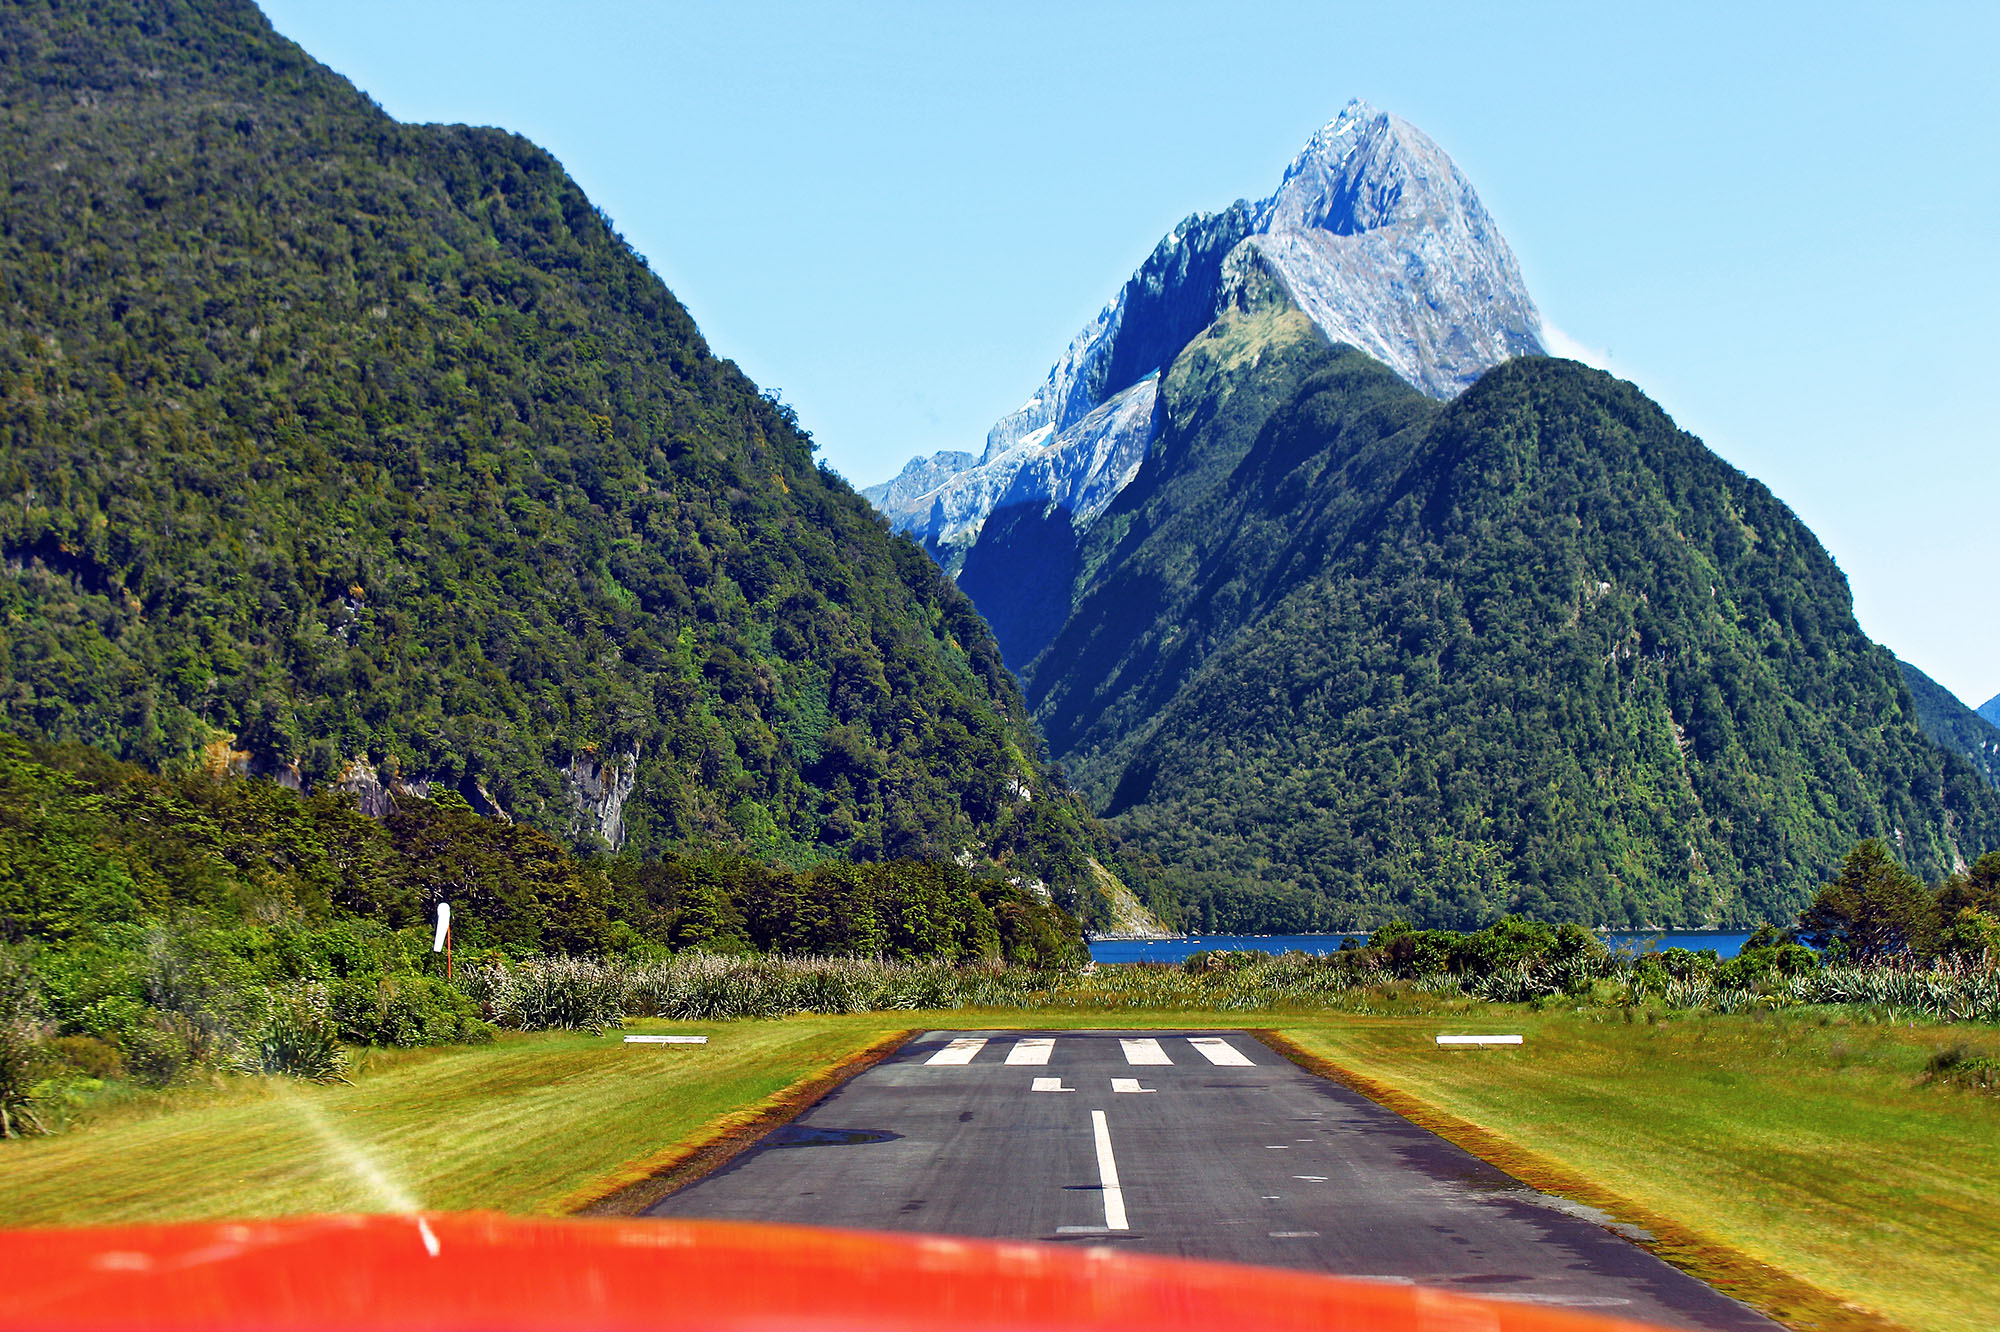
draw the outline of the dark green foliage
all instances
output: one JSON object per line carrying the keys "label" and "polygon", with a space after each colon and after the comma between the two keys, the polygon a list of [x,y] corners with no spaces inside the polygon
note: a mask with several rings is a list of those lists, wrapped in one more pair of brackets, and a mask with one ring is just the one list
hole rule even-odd
{"label": "dark green foliage", "polygon": [[1802,975],[1823,965],[1819,954],[1798,941],[1796,931],[1784,930],[1767,924],[1759,927],[1731,959],[1712,968],[1720,985],[1739,988],[1753,988],[1775,976],[1790,977]]}
{"label": "dark green foliage", "polygon": [[1074,613],[1024,675],[1052,747],[1129,845],[1160,862],[1193,930],[1352,930],[1397,918],[1468,930],[1506,913],[1624,928],[1791,919],[1860,837],[1893,837],[1914,872],[1941,879],[1959,858],[2000,843],[2000,795],[1926,738],[1894,659],[1860,633],[1843,576],[1809,531],[1763,487],[1716,458],[1630,385],[1573,363],[1532,357],[1501,365],[1449,406],[1432,403],[1360,354],[1304,339],[1267,311],[1234,312],[1183,351],[1162,384],[1166,428],[1137,479],[1086,533],[1074,567]]}
{"label": "dark green foliage", "polygon": [[273,995],[261,1030],[256,1037],[248,1064],[251,1071],[266,1074],[280,1074],[316,1080],[337,1079],[346,1066],[346,1053],[339,1029],[328,1011],[324,988],[307,983]]}
{"label": "dark green foliage", "polygon": [[1447,974],[1477,981],[1531,968],[1569,972],[1583,978],[1608,973],[1613,963],[1604,943],[1590,931],[1570,922],[1559,926],[1508,914],[1479,932],[1460,932],[1447,929],[1418,930],[1399,920],[1379,929],[1368,939],[1368,954],[1356,960],[1358,965],[1377,965],[1396,977],[1411,978]]}
{"label": "dark green foliage", "polygon": [[1084,956],[1080,931],[1074,920],[1025,885],[985,872],[976,874],[954,863],[900,861],[874,865],[824,864],[804,873],[775,869],[739,858],[712,856],[696,860],[614,865],[623,898],[619,909],[637,928],[678,948],[894,958],[899,960],[994,961],[1050,966],[1080,961]]}
{"label": "dark green foliage", "polygon": [[[669,945],[862,954],[939,963],[1075,964],[1084,956],[1076,920],[995,870],[902,861],[790,871],[723,854],[692,861],[573,856],[542,832],[405,796],[385,821],[367,819],[333,794],[303,795],[258,779],[197,773],[158,775],[76,746],[38,746],[0,735],[0,1044],[0,1099],[8,1076],[29,1077],[35,1048],[55,1073],[106,1063],[143,1084],[167,1085],[195,1068],[232,1067],[310,1077],[338,1076],[341,1044],[422,1045],[490,1039],[489,1020],[517,1026],[572,1025],[565,1014],[597,1013],[623,996],[574,1003],[596,973],[560,954],[664,955]],[[440,901],[452,903],[458,952],[500,975],[508,958],[544,958],[537,985],[468,990],[445,981],[428,926]]]}
{"label": "dark green foliage", "polygon": [[1836,879],[1826,884],[1800,917],[1800,938],[1851,960],[1869,962],[1909,955],[1922,957],[1936,954],[1937,898],[1921,879],[1904,868],[1880,839],[1870,838],[1859,843],[1847,856]]}
{"label": "dark green foliage", "polygon": [[1899,864],[1885,843],[1871,838],[1857,845],[1848,855],[1837,878],[1825,885],[1801,916],[1797,936],[1837,957],[1864,962],[1907,957],[1921,959],[1954,958],[1985,963],[2000,958],[2000,852],[1990,852],[1933,887],[1925,884]]}
{"label": "dark green foliage", "polygon": [[1898,665],[1913,699],[1918,721],[1924,731],[1942,750],[1962,756],[1990,785],[2000,787],[2000,726],[1968,708],[1954,695],[1915,667],[1899,660]]}
{"label": "dark green foliage", "polygon": [[[0,7],[0,499],[0,722],[46,738],[88,742],[156,768],[209,748],[240,750],[249,768],[324,790],[358,759],[437,798],[498,807],[561,840],[588,842],[611,825],[576,814],[577,774],[598,763],[637,771],[621,826],[636,854],[724,843],[772,863],[954,857],[1006,862],[1088,910],[1087,879],[1057,874],[1101,835],[1044,768],[1017,689],[972,606],[909,541],[896,539],[845,482],[819,467],[791,411],[712,353],[683,309],[546,153],[500,130],[400,125],[272,30],[247,0],[24,2]],[[581,898],[553,916],[548,938],[507,943],[571,948],[597,924]],[[466,855],[550,852],[520,833],[462,840]],[[1073,817],[1025,830],[1013,784]],[[114,877],[63,889],[142,902],[147,887]],[[528,873],[518,887],[542,900],[552,886]]]}

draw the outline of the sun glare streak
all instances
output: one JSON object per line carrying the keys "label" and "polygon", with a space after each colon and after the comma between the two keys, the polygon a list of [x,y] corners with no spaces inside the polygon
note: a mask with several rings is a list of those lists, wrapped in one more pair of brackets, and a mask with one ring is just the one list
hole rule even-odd
{"label": "sun glare streak", "polygon": [[[415,1215],[420,1206],[414,1195],[365,1149],[335,1127],[315,1105],[274,1079],[273,1090],[313,1132],[328,1155],[371,1196],[372,1201],[383,1211]],[[435,1252],[436,1242],[425,1227],[425,1246]]]}

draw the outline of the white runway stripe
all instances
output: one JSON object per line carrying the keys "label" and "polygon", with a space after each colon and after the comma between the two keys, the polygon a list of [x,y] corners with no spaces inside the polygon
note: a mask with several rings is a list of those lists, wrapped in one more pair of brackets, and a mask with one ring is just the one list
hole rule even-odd
{"label": "white runway stripe", "polygon": [[925,1061],[927,1065],[968,1065],[987,1043],[987,1038],[956,1038]]}
{"label": "white runway stripe", "polygon": [[1108,1230],[1121,1231],[1129,1229],[1123,1196],[1109,1134],[1105,1111],[1093,1109],[1092,1116],[1097,1158],[1104,1201],[1105,1225]]}
{"label": "white runway stripe", "polygon": [[1136,1078],[1112,1078],[1112,1086],[1114,1093],[1136,1094],[1141,1093],[1152,1093],[1155,1089],[1143,1087]]}
{"label": "white runway stripe", "polygon": [[1004,1061],[1009,1065],[1047,1065],[1054,1045],[1054,1038],[1023,1038],[1016,1041]]}
{"label": "white runway stripe", "polygon": [[1173,1062],[1155,1038],[1119,1038],[1128,1064],[1136,1066],[1169,1065]]}
{"label": "white runway stripe", "polygon": [[1247,1067],[1254,1066],[1252,1061],[1225,1040],[1218,1037],[1189,1037],[1190,1044],[1213,1065]]}
{"label": "white runway stripe", "polygon": [[1063,1087],[1059,1076],[1044,1076],[1034,1078],[1031,1090],[1035,1092],[1073,1092],[1077,1089]]}

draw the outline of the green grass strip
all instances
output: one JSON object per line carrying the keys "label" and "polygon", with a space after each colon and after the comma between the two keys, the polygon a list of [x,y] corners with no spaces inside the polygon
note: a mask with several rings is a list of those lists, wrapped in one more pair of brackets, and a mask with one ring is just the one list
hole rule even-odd
{"label": "green grass strip", "polygon": [[[1972,1036],[1966,1029],[1854,1023],[1810,1012],[1627,1023],[1605,1013],[1531,1012],[1514,1008],[1419,1018],[1367,1017],[1281,1023],[1296,1050],[1336,1077],[1534,1185],[1601,1208],[1655,1233],[1661,1255],[1797,1329],[1905,1328],[1949,1332],[1990,1329],[2000,1301],[2000,1228],[1990,1202],[2000,1191],[2000,1097],[1926,1082],[1923,1068],[1935,1050]],[[1523,1032],[1527,1044],[1514,1049],[1440,1050],[1432,1038],[1441,1031]]]}

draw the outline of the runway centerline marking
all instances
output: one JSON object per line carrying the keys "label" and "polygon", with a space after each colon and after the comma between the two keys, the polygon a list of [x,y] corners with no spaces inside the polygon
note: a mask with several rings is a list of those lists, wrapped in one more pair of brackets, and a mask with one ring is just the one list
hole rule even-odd
{"label": "runway centerline marking", "polygon": [[1106,1230],[1121,1231],[1129,1229],[1123,1196],[1105,1114],[1102,1109],[1092,1109],[1092,1118],[1097,1160],[1104,1201]]}
{"label": "runway centerline marking", "polygon": [[1138,1093],[1151,1094],[1157,1089],[1143,1087],[1136,1078],[1112,1078],[1112,1088],[1115,1093]]}
{"label": "runway centerline marking", "polygon": [[1190,1044],[1214,1066],[1254,1067],[1253,1062],[1221,1037],[1189,1037]]}
{"label": "runway centerline marking", "polygon": [[1173,1063],[1156,1038],[1119,1038],[1127,1063],[1134,1066],[1169,1066]]}
{"label": "runway centerline marking", "polygon": [[1031,1090],[1035,1092],[1073,1092],[1077,1089],[1062,1087],[1060,1076],[1044,1076],[1034,1078]]}
{"label": "runway centerline marking", "polygon": [[955,1038],[943,1049],[938,1051],[924,1062],[928,1065],[968,1065],[987,1043],[987,1037],[974,1038]]}
{"label": "runway centerline marking", "polygon": [[1009,1065],[1047,1065],[1054,1045],[1054,1038],[1021,1038],[1015,1042],[1006,1057],[1005,1063]]}

